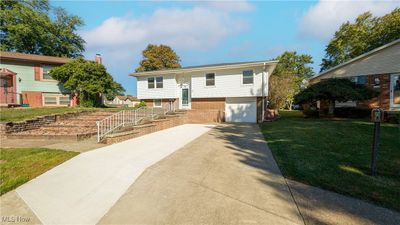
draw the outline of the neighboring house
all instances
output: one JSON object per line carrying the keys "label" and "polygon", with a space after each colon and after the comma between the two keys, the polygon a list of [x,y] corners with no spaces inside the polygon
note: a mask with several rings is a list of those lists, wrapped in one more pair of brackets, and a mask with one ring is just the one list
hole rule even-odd
{"label": "neighboring house", "polygon": [[139,103],[140,102],[136,97],[130,96],[116,96],[110,103],[110,104],[119,105],[126,105],[130,107],[132,107]]}
{"label": "neighboring house", "polygon": [[173,69],[154,71],[138,72],[130,75],[137,78],[137,87],[138,99],[145,101],[148,107],[161,107],[173,109],[201,110],[222,112],[225,122],[260,122],[263,120],[267,102],[268,90],[268,80],[274,69],[278,61],[256,61],[252,62],[230,63],[187,67],[178,69]]}
{"label": "neighboring house", "polygon": [[338,105],[347,106],[367,106],[371,108],[380,107],[386,110],[400,110],[400,39],[397,40],[387,44],[357,57],[347,62],[343,63],[321,73],[310,79],[310,83],[315,83],[328,78],[348,78],[359,84],[364,84],[378,91],[380,95],[370,101],[361,103],[351,102]]}
{"label": "neighboring house", "polygon": [[[6,52],[0,51],[0,105],[5,106],[27,104],[31,107],[58,106],[75,106],[77,103],[77,98],[71,95],[70,91],[65,89],[62,84],[52,78],[48,72],[53,68],[67,63],[72,59],[66,58],[28,54],[17,53],[13,52]],[[98,53],[96,56],[96,62],[101,63],[101,57]]]}

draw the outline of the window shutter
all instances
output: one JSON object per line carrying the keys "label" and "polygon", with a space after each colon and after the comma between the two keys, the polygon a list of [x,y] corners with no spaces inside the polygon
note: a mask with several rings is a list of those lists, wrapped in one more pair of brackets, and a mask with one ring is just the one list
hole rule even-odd
{"label": "window shutter", "polygon": [[41,65],[35,65],[34,68],[34,78],[36,81],[40,81],[41,79]]}

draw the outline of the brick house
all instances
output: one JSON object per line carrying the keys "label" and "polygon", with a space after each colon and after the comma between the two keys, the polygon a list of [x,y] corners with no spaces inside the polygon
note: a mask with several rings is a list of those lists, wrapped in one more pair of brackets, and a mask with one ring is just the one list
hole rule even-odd
{"label": "brick house", "polygon": [[400,110],[400,38],[399,40],[394,41],[357,57],[323,72],[310,79],[310,83],[316,83],[323,79],[332,78],[347,78],[357,83],[366,85],[375,90],[379,93],[378,97],[366,102],[350,102],[337,104],[338,107],[342,106],[367,107],[371,108],[380,107],[386,110]]}
{"label": "brick house", "polygon": [[[52,68],[68,63],[71,59],[67,58],[28,54],[0,51],[0,106],[9,106],[27,104],[31,107],[48,107],[73,106],[77,105],[77,98],[70,93],[70,91],[65,89],[62,84],[52,78],[49,72]],[[101,63],[101,56],[96,54],[96,62]]]}
{"label": "brick house", "polygon": [[251,122],[259,122],[263,121],[266,108],[268,92],[268,78],[276,67],[277,61],[255,61],[253,62],[229,63],[187,67],[178,69],[173,69],[154,71],[138,72],[130,75],[137,78],[137,89],[138,99],[145,101],[148,107],[161,107],[173,109],[180,109],[187,110],[188,115],[193,115],[201,121]]}

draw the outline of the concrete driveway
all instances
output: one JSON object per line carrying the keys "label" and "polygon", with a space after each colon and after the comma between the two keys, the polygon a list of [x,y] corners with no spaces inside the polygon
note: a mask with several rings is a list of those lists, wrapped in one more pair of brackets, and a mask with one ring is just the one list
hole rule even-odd
{"label": "concrete driveway", "polygon": [[223,124],[216,127],[168,157],[146,170],[101,220],[99,224],[304,224],[286,183],[279,170],[266,143],[259,130],[258,125],[252,124]]}
{"label": "concrete driveway", "polygon": [[[147,168],[195,139],[210,130],[213,126],[188,124],[164,130],[92,151],[83,153],[60,165],[19,187],[16,191],[27,205],[44,224],[96,224],[143,172]],[[15,199],[12,195],[9,199]]]}

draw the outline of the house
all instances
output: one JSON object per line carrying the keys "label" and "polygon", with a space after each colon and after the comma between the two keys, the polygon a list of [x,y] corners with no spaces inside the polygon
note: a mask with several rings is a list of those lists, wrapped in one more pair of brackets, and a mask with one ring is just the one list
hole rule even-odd
{"label": "house", "polygon": [[140,102],[136,97],[130,96],[116,96],[110,103],[110,104],[119,105],[126,105],[130,107],[132,107],[139,103]]}
{"label": "house", "polygon": [[378,97],[366,102],[349,102],[338,105],[341,106],[350,106],[367,107],[371,108],[380,107],[386,110],[400,110],[400,39],[397,40],[382,46],[348,61],[323,72],[310,79],[310,83],[316,83],[323,79],[332,78],[346,78],[350,79],[358,84],[366,85],[379,92]]}
{"label": "house", "polygon": [[[28,54],[0,51],[0,106],[8,106],[26,104],[32,107],[43,107],[50,106],[54,107],[61,106],[75,106],[77,103],[77,98],[71,95],[70,91],[65,89],[62,84],[52,78],[49,72],[52,68],[68,63],[71,59],[67,58]],[[101,63],[101,57],[98,53],[96,56],[96,62]]]}
{"label": "house", "polygon": [[265,111],[267,106],[268,86],[268,80],[276,66],[277,61],[254,61],[252,62],[244,62],[194,66],[177,69],[172,69],[153,71],[138,72],[130,75],[137,78],[137,89],[138,99],[145,101],[148,107],[162,107],[172,109],[195,110],[203,110],[202,116],[216,116],[228,122],[250,122],[254,123],[263,121]]}

